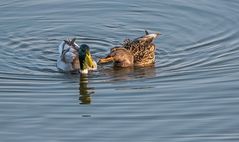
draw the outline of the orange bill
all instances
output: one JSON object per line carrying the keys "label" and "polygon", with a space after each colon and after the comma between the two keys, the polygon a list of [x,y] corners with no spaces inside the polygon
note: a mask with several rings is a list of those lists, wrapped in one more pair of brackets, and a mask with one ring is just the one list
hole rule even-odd
{"label": "orange bill", "polygon": [[113,57],[108,56],[108,57],[102,58],[97,62],[100,64],[111,62],[113,61]]}

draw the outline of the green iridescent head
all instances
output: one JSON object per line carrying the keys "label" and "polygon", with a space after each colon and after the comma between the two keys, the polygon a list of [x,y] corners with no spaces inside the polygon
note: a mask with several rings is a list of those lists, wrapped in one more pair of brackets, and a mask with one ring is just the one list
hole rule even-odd
{"label": "green iridescent head", "polygon": [[97,66],[91,55],[89,46],[85,44],[82,44],[79,49],[79,54],[80,68],[80,72],[83,73],[88,73],[88,70],[92,70],[96,69]]}

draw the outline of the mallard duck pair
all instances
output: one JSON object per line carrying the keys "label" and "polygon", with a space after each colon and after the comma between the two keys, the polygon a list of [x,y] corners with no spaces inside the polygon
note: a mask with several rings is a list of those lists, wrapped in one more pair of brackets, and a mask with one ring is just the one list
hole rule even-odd
{"label": "mallard duck pair", "polygon": [[112,48],[109,54],[105,57],[100,59],[98,63],[101,64],[111,62],[113,62],[115,67],[127,67],[134,66],[141,67],[148,66],[154,64],[155,60],[155,51],[156,47],[155,44],[153,44],[154,39],[160,34],[158,33],[149,34],[146,30],[145,32],[145,35],[135,39],[134,40],[126,39],[122,45],[121,46]]}
{"label": "mallard duck pair", "polygon": [[[154,64],[155,60],[155,51],[156,47],[153,43],[154,39],[160,34],[158,33],[149,34],[146,30],[145,35],[140,37],[133,40],[128,39],[124,41],[124,42],[120,47],[116,47],[112,48],[110,52],[106,57],[102,58],[98,61],[98,64],[102,64],[110,62],[113,62],[115,67],[124,67],[137,66],[141,67],[148,66]],[[84,74],[88,74],[88,70],[95,70],[97,69],[97,65],[95,61],[93,59],[90,53],[90,49],[88,45],[84,44],[80,46],[78,46],[75,42],[75,38],[71,40],[64,40],[59,46],[59,54],[60,52],[57,62],[57,68],[63,71],[70,72],[79,72]]]}

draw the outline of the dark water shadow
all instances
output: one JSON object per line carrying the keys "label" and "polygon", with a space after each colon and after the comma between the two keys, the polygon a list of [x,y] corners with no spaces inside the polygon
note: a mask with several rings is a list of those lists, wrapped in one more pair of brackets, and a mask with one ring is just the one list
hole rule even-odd
{"label": "dark water shadow", "polygon": [[91,104],[92,100],[91,95],[95,93],[94,90],[94,88],[92,87],[88,87],[88,75],[82,75],[80,76],[79,85],[79,98],[80,104]]}
{"label": "dark water shadow", "polygon": [[99,69],[100,74],[103,74],[103,76],[108,76],[106,77],[110,80],[108,81],[119,82],[117,81],[133,80],[143,78],[152,78],[156,76],[156,69],[154,65],[146,67],[131,67],[125,68],[109,67],[109,66],[105,68],[106,67]]}

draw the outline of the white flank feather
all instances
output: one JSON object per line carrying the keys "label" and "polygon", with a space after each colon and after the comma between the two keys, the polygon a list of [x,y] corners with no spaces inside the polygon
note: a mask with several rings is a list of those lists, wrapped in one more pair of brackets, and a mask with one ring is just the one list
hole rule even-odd
{"label": "white flank feather", "polygon": [[[57,61],[57,68],[63,71],[67,71],[65,72],[71,71],[73,70],[72,65],[72,61],[76,58],[78,57],[78,51],[73,48],[69,47],[63,40],[58,47],[59,55]],[[73,44],[75,44],[78,49],[80,47],[75,43]],[[64,62],[63,60],[64,58]]]}

